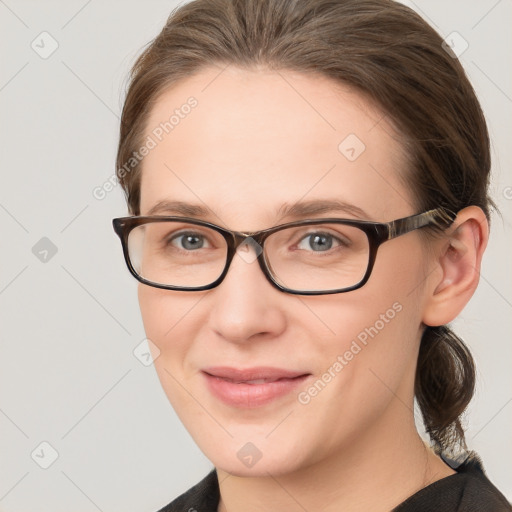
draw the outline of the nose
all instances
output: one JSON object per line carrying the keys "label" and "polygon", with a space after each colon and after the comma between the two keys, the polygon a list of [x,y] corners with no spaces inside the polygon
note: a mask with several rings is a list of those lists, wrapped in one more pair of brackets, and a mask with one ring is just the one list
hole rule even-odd
{"label": "nose", "polygon": [[262,249],[254,243],[245,243],[238,247],[225,278],[216,288],[211,291],[211,298],[213,306],[209,319],[212,329],[220,336],[229,341],[236,343],[241,343],[258,338],[274,338],[283,332],[286,327],[286,318],[283,303],[290,298],[272,286],[263,273],[257,261],[257,256]]}

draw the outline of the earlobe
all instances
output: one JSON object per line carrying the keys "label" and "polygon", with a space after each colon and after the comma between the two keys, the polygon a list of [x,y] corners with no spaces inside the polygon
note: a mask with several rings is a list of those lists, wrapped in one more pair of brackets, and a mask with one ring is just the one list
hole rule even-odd
{"label": "earlobe", "polygon": [[429,295],[426,299],[423,315],[423,324],[433,326],[444,325],[452,321],[462,310],[469,301],[478,285],[482,256],[487,244],[489,229],[487,219],[480,207],[470,206],[460,211],[452,227],[448,230],[445,237],[437,242],[439,246],[436,252],[436,259],[433,263],[438,267],[439,272],[432,272],[429,277],[426,290]]}

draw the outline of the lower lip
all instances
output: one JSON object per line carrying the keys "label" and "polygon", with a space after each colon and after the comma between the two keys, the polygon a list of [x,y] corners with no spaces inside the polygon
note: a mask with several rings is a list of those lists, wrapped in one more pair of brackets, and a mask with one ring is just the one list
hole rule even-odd
{"label": "lower lip", "polygon": [[308,375],[305,375],[291,379],[283,379],[272,382],[258,384],[236,383],[217,377],[215,377],[203,372],[207,382],[208,387],[212,394],[228,405],[240,408],[253,408],[265,405],[278,398],[290,393],[302,384],[307,379]]}

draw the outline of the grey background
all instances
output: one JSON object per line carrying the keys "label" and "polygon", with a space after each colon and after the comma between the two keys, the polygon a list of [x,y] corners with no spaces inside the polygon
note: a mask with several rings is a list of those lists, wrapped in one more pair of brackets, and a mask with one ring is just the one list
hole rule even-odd
{"label": "grey background", "polygon": [[[125,269],[119,243],[111,227],[111,218],[127,214],[119,185],[100,201],[91,192],[113,175],[118,131],[118,121],[128,69],[143,46],[159,32],[176,1],[57,1],[0,0],[0,136],[1,158],[0,212],[1,233],[0,272],[0,511],[154,511],[200,480],[212,466],[187,434],[165,397],[152,366],[146,366],[132,353],[145,337],[136,298],[136,283]],[[471,348],[478,364],[478,392],[467,414],[468,444],[482,456],[489,478],[512,500],[510,473],[512,410],[511,336],[512,288],[510,248],[512,209],[511,137],[512,111],[510,0],[447,1],[417,0],[409,3],[445,37],[456,31],[470,44],[460,58],[471,78],[486,113],[493,142],[493,194],[504,216],[493,218],[490,244],[484,259],[479,290],[454,325]],[[45,59],[30,46],[34,40],[39,52],[51,50],[52,37],[59,47]]]}

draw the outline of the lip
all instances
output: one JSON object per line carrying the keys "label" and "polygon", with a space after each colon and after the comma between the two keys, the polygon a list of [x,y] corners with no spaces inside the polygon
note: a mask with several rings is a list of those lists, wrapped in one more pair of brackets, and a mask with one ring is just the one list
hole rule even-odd
{"label": "lip", "polygon": [[244,369],[239,369],[228,367],[212,367],[203,369],[202,373],[205,377],[208,388],[213,395],[228,405],[240,408],[251,408],[263,406],[278,398],[288,394],[302,384],[311,374],[303,372],[270,367],[256,367]]}

